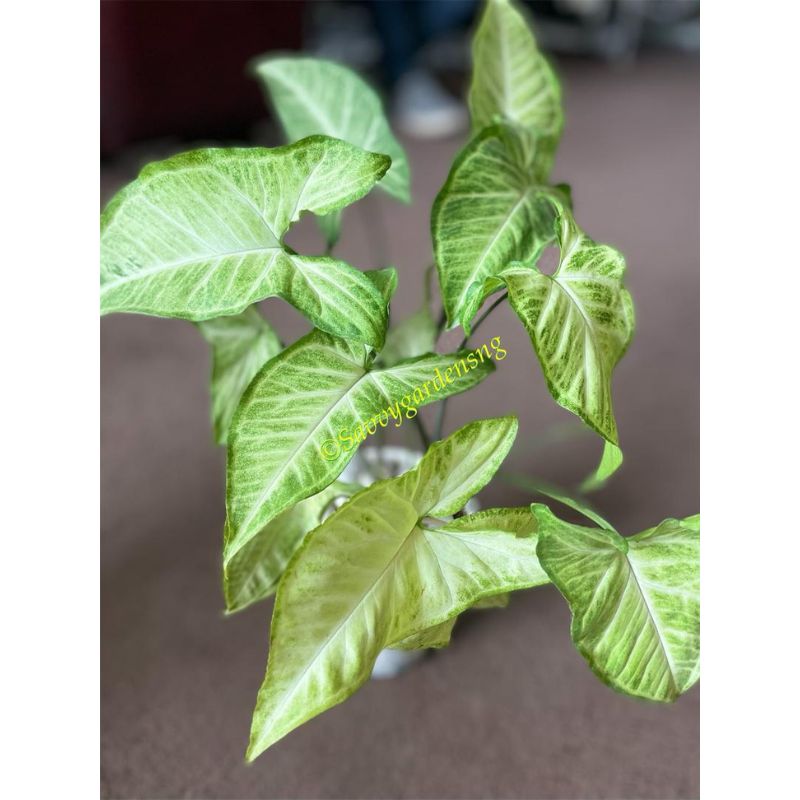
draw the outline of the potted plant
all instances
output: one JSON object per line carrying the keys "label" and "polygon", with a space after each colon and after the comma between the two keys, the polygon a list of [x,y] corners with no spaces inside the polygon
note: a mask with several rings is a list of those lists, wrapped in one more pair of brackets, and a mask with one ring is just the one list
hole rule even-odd
{"label": "potted plant", "polygon": [[[633,536],[623,536],[578,497],[549,493],[587,518],[584,526],[564,522],[545,505],[475,510],[467,505],[494,476],[515,440],[518,424],[514,416],[478,419],[444,437],[445,401],[487,379],[506,353],[500,338],[476,334],[495,306],[507,300],[527,332],[551,396],[604,440],[603,458],[581,490],[597,489],[623,460],[611,396],[611,375],[634,335],[634,315],[621,252],[590,239],[574,217],[569,186],[551,184],[550,173],[563,124],[559,84],[520,12],[506,0],[489,0],[473,41],[474,66],[469,98],[473,135],[457,157],[431,211],[431,229],[442,311],[437,320],[428,301],[416,315],[389,328],[389,308],[398,277],[392,268],[363,272],[334,257],[344,208],[377,186],[402,202],[409,199],[409,165],[384,116],[378,97],[360,78],[342,66],[311,58],[265,58],[254,65],[291,143],[283,147],[194,150],[148,166],[109,203],[101,218],[101,313],[132,312],[192,320],[212,347],[212,417],[216,441],[227,446],[226,520],[223,545],[223,581],[227,610],[233,613],[275,593],[266,677],[257,697],[247,758],[251,760],[302,723],[345,699],[368,679],[381,650],[445,647],[459,614],[475,606],[506,603],[509,592],[553,583],[571,607],[573,643],[600,679],[619,692],[656,701],[673,701],[699,677],[699,516],[666,520]],[[420,458],[362,448],[368,476],[344,472],[365,441],[385,428],[415,425],[425,452]],[[285,347],[254,304],[269,296],[283,297],[310,321],[311,332]],[[286,233],[305,211],[318,216],[328,248],[322,256],[297,253],[284,242]],[[439,333],[459,327],[465,332],[459,349],[438,353]],[[439,401],[441,410],[433,433],[420,422],[418,408]],[[539,268],[545,249],[559,251],[554,273]]]}

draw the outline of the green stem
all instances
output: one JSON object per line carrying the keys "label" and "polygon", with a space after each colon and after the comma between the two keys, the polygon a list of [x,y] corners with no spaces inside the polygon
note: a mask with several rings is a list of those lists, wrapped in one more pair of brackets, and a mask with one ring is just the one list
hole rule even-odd
{"label": "green stem", "polygon": [[432,442],[424,424],[417,413],[417,416],[413,417],[413,421],[416,426],[422,442],[424,451],[426,451]]}
{"label": "green stem", "polygon": [[[483,314],[478,319],[475,323],[470,334],[465,336],[456,351],[464,350],[470,338],[477,330],[482,323],[491,313],[500,304],[508,297],[508,293],[505,292],[495,300]],[[445,398],[441,403],[439,407],[435,430],[435,439],[440,440],[442,436],[447,402],[449,398]]]}
{"label": "green stem", "polygon": [[436,340],[440,337],[444,330],[446,323],[447,319],[446,312],[443,307],[436,325]]}

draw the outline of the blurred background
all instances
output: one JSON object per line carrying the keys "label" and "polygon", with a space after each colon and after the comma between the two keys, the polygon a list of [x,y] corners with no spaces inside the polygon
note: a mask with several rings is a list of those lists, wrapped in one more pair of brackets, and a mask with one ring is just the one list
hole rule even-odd
{"label": "blurred background", "polygon": [[[571,645],[567,605],[552,587],[517,593],[508,609],[469,614],[458,623],[452,644],[391,681],[372,681],[347,702],[304,725],[247,768],[243,762],[252,706],[265,669],[271,601],[224,619],[219,562],[224,514],[224,451],[212,445],[209,418],[207,346],[190,323],[118,314],[101,322],[102,406],[102,792],[104,797],[325,798],[687,798],[699,795],[699,691],[695,688],[671,707],[658,707],[616,695],[597,680]],[[549,54],[562,80],[567,122],[553,177],[572,184],[576,215],[587,233],[624,251],[637,313],[636,337],[614,376],[615,406],[626,463],[592,502],[625,533],[634,533],[668,516],[683,517],[699,511],[699,5],[689,0],[553,0],[527,3],[541,47]],[[110,0],[101,3],[101,199],[103,204],[147,162],[192,147],[219,144],[281,145],[283,136],[246,64],[254,57],[270,51],[302,51],[353,65],[383,94],[391,121],[410,158],[413,204],[404,207],[378,191],[346,210],[337,256],[362,269],[394,264],[401,279],[391,312],[399,320],[420,307],[424,269],[432,262],[429,209],[468,133],[464,94],[469,80],[469,41],[480,4],[471,0],[281,2]],[[572,487],[596,465],[602,445],[551,401],[526,334],[505,304],[484,324],[478,337],[500,336],[509,354],[489,381],[449,403],[447,433],[473,418],[515,412],[521,430],[506,469]],[[261,308],[286,342],[306,333],[307,323],[284,302],[268,299]],[[484,505],[527,505],[534,496],[497,479],[480,497]],[[291,246],[310,255],[325,249],[313,220],[305,218],[289,234]],[[394,438],[416,447],[414,427],[405,425]],[[441,344],[455,346],[459,334],[450,334]]]}

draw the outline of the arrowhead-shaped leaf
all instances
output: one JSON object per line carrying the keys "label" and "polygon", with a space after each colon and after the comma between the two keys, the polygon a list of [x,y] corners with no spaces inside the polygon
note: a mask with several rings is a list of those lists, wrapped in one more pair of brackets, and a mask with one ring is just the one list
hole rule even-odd
{"label": "arrowhead-shaped leaf", "polygon": [[366,152],[343,141],[316,135],[288,147],[196,150],[147,166],[136,180],[115,196],[101,217],[101,313],[123,311],[199,320],[238,314],[254,302],[269,296],[282,296],[322,330],[382,347],[386,325],[386,307],[371,281],[360,272],[333,258],[299,256],[283,244],[283,236],[304,210],[323,215],[347,205],[366,194],[390,166],[389,156]]}
{"label": "arrowhead-shaped leaf", "polygon": [[300,502],[271,521],[234,556],[224,570],[224,590],[227,612],[241,610],[273,593],[286,566],[308,532],[320,524],[324,512],[336,498],[350,496],[362,487],[336,482],[319,493]]}
{"label": "arrowhead-shaped leaf", "polygon": [[363,79],[349,68],[329,60],[307,57],[267,57],[256,60],[252,71],[259,78],[271,99],[287,137],[291,142],[317,133],[340,139],[367,151],[386,154],[391,157],[391,165],[378,187],[405,203],[410,200],[410,182],[408,161],[405,152],[392,133],[378,95]]}
{"label": "arrowhead-shaped leaf", "polygon": [[547,582],[535,556],[535,525],[528,509],[495,509],[458,519],[439,528],[428,528],[423,520],[439,506],[451,506],[452,470],[473,476],[472,488],[481,488],[491,477],[513,442],[517,426],[514,417],[473,422],[431,448],[416,467],[398,478],[377,482],[352,498],[305,539],[279,584],[272,624],[267,675],[259,693],[248,752],[249,761],[305,721],[347,698],[367,680],[380,649],[427,631],[428,642],[435,639],[430,629],[441,625],[482,598]]}
{"label": "arrowhead-shaped leaf", "polygon": [[374,367],[372,352],[364,346],[314,330],[265,364],[250,384],[241,401],[229,432],[227,509],[228,513],[225,563],[273,518],[296,502],[322,490],[338,477],[368,433],[380,427],[397,426],[416,415],[414,409],[474,387],[495,368],[491,361],[479,362],[473,367],[457,354],[429,354],[385,368]]}
{"label": "arrowhead-shaped leaf", "polygon": [[476,297],[487,280],[497,275],[513,261],[532,263],[554,238],[555,203],[567,202],[567,198],[562,191],[545,185],[546,172],[549,168],[549,157],[545,156],[545,164],[538,163],[542,152],[536,148],[537,140],[506,124],[484,129],[457,157],[432,209],[431,227],[440,285],[449,327],[460,324],[468,331],[470,321],[482,303],[485,294]]}
{"label": "arrowhead-shaped leaf", "polygon": [[469,95],[469,101],[474,133],[501,120],[509,121],[548,136],[557,141],[563,126],[560,85],[550,66],[538,49],[534,36],[521,13],[507,0],[489,0],[473,41],[473,77]]}
{"label": "arrowhead-shaped leaf", "polygon": [[212,419],[216,443],[223,445],[227,443],[227,435],[231,420],[244,390],[261,367],[283,348],[277,335],[254,305],[238,315],[227,317],[220,317],[198,323],[198,328],[211,347],[212,359],[211,389],[212,407]]}
{"label": "arrowhead-shaped leaf", "polygon": [[576,646],[596,674],[608,685],[626,694],[658,701],[671,701],[690,688],[699,677],[699,517],[666,520],[659,525],[627,539],[610,530],[572,525],[556,518],[545,505],[532,505],[538,524],[538,555],[542,566],[568,602],[573,615],[571,633]]}
{"label": "arrowhead-shaped leaf", "polygon": [[[377,186],[406,204],[410,199],[410,175],[406,154],[392,133],[377,94],[365,81],[349,68],[328,60],[308,57],[268,57],[255,61],[253,70],[272,102],[288,140],[293,141],[315,134],[322,134],[343,140],[368,151],[387,154],[391,157],[391,167]],[[338,241],[341,225],[341,211],[319,218],[320,225],[330,246]]]}
{"label": "arrowhead-shaped leaf", "polygon": [[529,334],[550,391],[557,403],[574,413],[613,445],[619,444],[611,396],[611,379],[613,369],[626,350],[633,334],[634,316],[632,300],[623,283],[625,264],[623,256],[611,247],[596,243],[579,230],[570,213],[564,209],[560,213],[557,236],[560,253],[558,267],[552,275],[544,274],[535,267],[511,266],[499,277],[507,285],[510,302]]}

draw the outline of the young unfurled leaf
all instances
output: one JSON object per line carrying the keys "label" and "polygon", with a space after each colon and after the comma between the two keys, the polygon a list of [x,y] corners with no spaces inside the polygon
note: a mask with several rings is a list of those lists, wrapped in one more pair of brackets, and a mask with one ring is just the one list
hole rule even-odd
{"label": "young unfurled leaf", "polygon": [[[377,186],[406,204],[410,200],[409,167],[405,152],[392,133],[377,94],[365,81],[349,68],[327,60],[307,57],[268,57],[257,60],[253,66],[253,72],[259,78],[272,101],[288,140],[293,141],[315,134],[322,134],[340,139],[368,151],[387,154],[391,159],[391,167]],[[319,219],[328,243],[332,246],[339,238],[341,215],[337,213]]]}
{"label": "young unfurled leaf", "polygon": [[431,227],[440,285],[449,327],[460,324],[468,331],[470,322],[486,295],[475,296],[487,280],[498,274],[513,261],[532,263],[554,238],[554,223],[557,207],[568,202],[568,197],[561,189],[544,185],[551,157],[536,148],[536,139],[506,124],[484,129],[458,156],[432,208]]}
{"label": "young unfurled leaf", "polygon": [[430,354],[383,368],[374,367],[372,352],[364,346],[314,330],[268,362],[250,384],[241,401],[229,432],[227,509],[228,517],[225,552],[226,563],[276,515],[300,500],[322,490],[338,477],[368,433],[380,427],[397,426],[414,416],[418,408],[475,386],[495,368],[490,360],[470,362],[465,356]]}
{"label": "young unfurled leaf", "polygon": [[608,530],[615,531],[613,526],[586,503],[579,499],[558,488],[526,476],[503,471],[500,476],[510,484],[526,490],[546,496],[572,509],[593,522],[600,527]]}
{"label": "young unfurled leaf", "polygon": [[430,278],[433,268],[429,268],[426,274],[423,304],[420,309],[396,325],[391,325],[386,338],[386,343],[380,355],[380,359],[382,363],[390,366],[403,360],[425,354],[434,350],[437,337],[437,325],[430,311],[431,296],[430,289]]}
{"label": "young unfurled leaf", "polygon": [[389,156],[366,152],[345,142],[318,135],[280,148],[212,149],[189,152],[149,166],[111,201],[101,217],[101,313],[123,311],[198,320],[238,314],[251,304],[268,296],[280,296],[293,305],[320,329],[378,347],[383,345],[387,318],[386,307],[371,281],[357,270],[333,258],[300,256],[282,244],[284,235],[304,210],[323,215],[347,205],[366,194],[390,166]]}
{"label": "young unfurled leaf", "polygon": [[694,684],[699,676],[699,516],[682,520],[668,519],[655,527],[628,538],[609,530],[572,525],[556,518],[546,506],[535,504],[531,507],[538,523],[538,555],[542,566],[568,602],[573,615],[571,632],[574,643],[594,671],[607,685],[627,694],[663,702],[674,700]]}
{"label": "young unfurled leaf", "polygon": [[211,393],[212,405],[212,417],[215,439],[218,444],[225,445],[231,420],[244,390],[261,367],[283,348],[277,335],[254,305],[240,314],[230,317],[221,317],[197,323],[200,331],[211,347],[212,357]]}
{"label": "young unfurled leaf", "polygon": [[631,297],[623,285],[625,266],[624,258],[616,249],[595,242],[578,229],[570,213],[562,208],[557,233],[560,257],[557,269],[550,276],[533,267],[511,266],[499,276],[508,289],[510,303],[529,334],[550,391],[557,403],[575,414],[613,445],[619,445],[611,395],[611,379],[613,369],[628,347],[634,329],[634,315]]}
{"label": "young unfurled leaf", "polygon": [[556,143],[563,127],[560,85],[550,66],[538,49],[534,36],[521,13],[507,0],[489,0],[473,41],[473,75],[469,98],[474,133],[501,120],[509,121],[548,136]]}
{"label": "young unfurled leaf", "polygon": [[422,522],[436,507],[451,506],[452,470],[473,476],[472,489],[480,489],[491,477],[513,442],[517,426],[514,417],[472,422],[441,443],[434,444],[416,467],[398,478],[381,481],[357,494],[305,539],[280,581],[273,617],[267,675],[258,695],[247,756],[250,760],[305,721],[347,698],[367,680],[379,651],[393,643],[399,644],[426,631],[429,643],[436,638],[431,631],[483,598],[548,582],[535,554],[535,524],[528,509],[494,509],[459,519],[433,530]]}
{"label": "young unfurled leaf", "polygon": [[224,569],[224,590],[227,612],[241,610],[273,593],[286,566],[308,532],[320,524],[324,512],[337,497],[350,497],[359,487],[337,481],[319,493],[302,501],[285,511],[269,523],[234,556]]}
{"label": "young unfurled leaf", "polygon": [[436,323],[431,314],[428,306],[424,306],[389,330],[387,335],[386,344],[381,354],[381,362],[390,366],[408,358],[412,358],[433,351],[435,346],[437,330]]}

